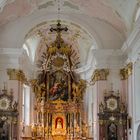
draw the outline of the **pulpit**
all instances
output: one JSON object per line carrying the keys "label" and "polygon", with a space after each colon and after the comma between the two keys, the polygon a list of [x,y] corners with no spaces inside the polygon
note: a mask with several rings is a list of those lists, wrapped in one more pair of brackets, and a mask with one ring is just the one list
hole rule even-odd
{"label": "pulpit", "polygon": [[125,103],[121,102],[120,99],[119,94],[114,92],[115,91],[110,91],[112,92],[107,93],[104,98],[104,103],[101,102],[99,106],[99,114],[98,112],[99,120],[99,134],[100,140],[119,140],[124,139],[122,140],[127,140],[127,116],[128,116],[126,107]]}

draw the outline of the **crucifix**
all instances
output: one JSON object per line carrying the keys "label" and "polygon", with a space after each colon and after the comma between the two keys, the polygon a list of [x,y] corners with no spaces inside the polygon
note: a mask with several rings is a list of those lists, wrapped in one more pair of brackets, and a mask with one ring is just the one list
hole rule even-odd
{"label": "crucifix", "polygon": [[68,29],[66,26],[64,27],[63,28],[60,22],[62,21],[58,20],[57,21],[56,27],[51,27],[50,30],[51,32],[55,32],[54,31],[58,33],[61,33],[62,31],[66,31],[67,33]]}
{"label": "crucifix", "polygon": [[56,21],[59,22],[54,26],[56,27],[51,27],[50,30],[52,32],[56,32],[57,34],[56,40],[57,48],[59,49],[61,46],[62,41],[63,41],[61,37],[61,33],[64,31],[67,32],[68,30],[68,28],[66,26],[64,27],[63,28],[60,22],[60,20]]}

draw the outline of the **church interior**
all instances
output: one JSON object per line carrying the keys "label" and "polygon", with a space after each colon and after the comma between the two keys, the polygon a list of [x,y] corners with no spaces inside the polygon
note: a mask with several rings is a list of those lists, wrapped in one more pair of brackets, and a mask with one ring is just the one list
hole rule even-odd
{"label": "church interior", "polygon": [[140,0],[0,0],[0,140],[140,140],[140,109],[138,109],[140,105],[140,37]]}

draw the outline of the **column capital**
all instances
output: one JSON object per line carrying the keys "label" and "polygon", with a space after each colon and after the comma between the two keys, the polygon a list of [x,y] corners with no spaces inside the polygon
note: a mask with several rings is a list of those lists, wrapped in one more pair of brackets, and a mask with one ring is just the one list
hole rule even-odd
{"label": "column capital", "polygon": [[91,82],[92,81],[94,85],[96,81],[107,80],[107,76],[109,75],[109,69],[95,69],[95,71],[93,73]]}
{"label": "column capital", "polygon": [[120,69],[120,72],[121,80],[124,80],[128,79],[129,76],[132,75],[133,67],[133,63],[131,62],[127,64],[124,68]]}
{"label": "column capital", "polygon": [[9,77],[9,80],[15,80],[23,82],[27,82],[27,80],[23,71],[19,69],[15,69],[9,68],[8,70],[7,68],[7,73]]}

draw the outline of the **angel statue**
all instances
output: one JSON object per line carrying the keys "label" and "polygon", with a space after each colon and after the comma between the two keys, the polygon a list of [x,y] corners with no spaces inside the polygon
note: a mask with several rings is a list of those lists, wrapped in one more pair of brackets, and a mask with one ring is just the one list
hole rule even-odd
{"label": "angel statue", "polygon": [[17,104],[16,100],[13,105],[13,110],[17,111],[18,102]]}
{"label": "angel statue", "polygon": [[103,113],[104,107],[103,103],[101,102],[99,106],[99,112]]}

